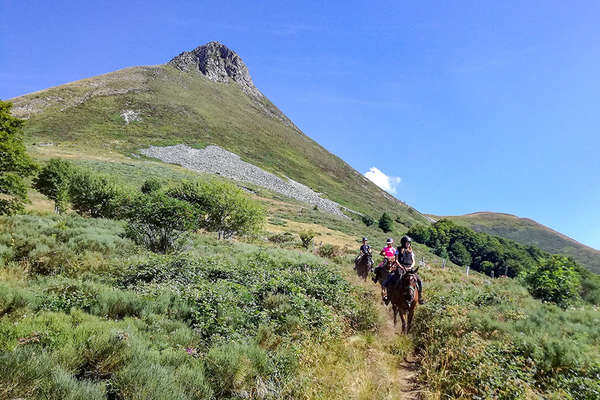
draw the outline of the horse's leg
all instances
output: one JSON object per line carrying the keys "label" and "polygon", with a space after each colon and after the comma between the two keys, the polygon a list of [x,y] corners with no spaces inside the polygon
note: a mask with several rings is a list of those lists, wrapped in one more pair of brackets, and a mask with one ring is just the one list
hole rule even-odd
{"label": "horse's leg", "polygon": [[411,329],[414,312],[418,298],[411,304],[411,306],[408,312],[408,318],[407,316],[408,321],[407,332],[408,334],[410,330]]}
{"label": "horse's leg", "polygon": [[406,327],[405,313],[403,309],[400,309],[400,312],[399,312],[402,324],[402,333],[405,333]]}
{"label": "horse's leg", "polygon": [[397,321],[397,317],[398,309],[396,305],[394,304],[392,304],[393,312],[393,319],[394,327],[396,327]]}

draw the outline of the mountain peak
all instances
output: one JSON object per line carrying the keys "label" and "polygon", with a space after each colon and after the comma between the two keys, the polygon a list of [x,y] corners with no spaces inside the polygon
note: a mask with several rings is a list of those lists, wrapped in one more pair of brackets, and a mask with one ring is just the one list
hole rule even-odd
{"label": "mountain peak", "polygon": [[261,94],[253,83],[247,67],[239,55],[220,42],[211,41],[190,51],[181,53],[167,63],[184,72],[195,72],[200,73],[210,80],[216,82],[227,83],[232,81],[238,84],[244,92],[255,97],[260,97]]}

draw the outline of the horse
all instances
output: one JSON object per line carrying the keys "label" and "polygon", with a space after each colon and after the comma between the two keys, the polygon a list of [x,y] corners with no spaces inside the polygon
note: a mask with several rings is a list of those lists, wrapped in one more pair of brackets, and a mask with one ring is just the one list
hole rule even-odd
{"label": "horse", "polygon": [[379,282],[379,283],[381,287],[381,291],[382,303],[385,303],[385,289],[383,285],[383,283],[391,273],[389,267],[390,269],[390,261],[386,259],[385,259],[383,264],[381,268],[378,269],[374,279],[375,283]]}
{"label": "horse", "polygon": [[356,258],[355,263],[355,269],[359,277],[362,277],[365,282],[371,269],[373,264],[372,258],[370,254],[362,254]]}
{"label": "horse", "polygon": [[400,277],[394,284],[388,286],[388,297],[392,305],[394,326],[396,326],[397,320],[397,314],[399,314],[402,322],[402,333],[408,334],[411,328],[413,318],[415,309],[418,303],[419,298],[417,282],[417,275],[418,267],[415,269],[400,269]]}

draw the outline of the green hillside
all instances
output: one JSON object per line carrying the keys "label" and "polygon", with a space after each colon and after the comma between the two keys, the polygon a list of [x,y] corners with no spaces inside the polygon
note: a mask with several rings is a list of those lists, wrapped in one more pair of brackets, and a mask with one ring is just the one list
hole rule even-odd
{"label": "green hillside", "polygon": [[526,245],[534,245],[553,254],[562,254],[570,256],[593,272],[600,273],[600,251],[584,245],[566,236],[528,218],[520,218],[514,215],[488,212],[479,212],[460,216],[443,217],[479,232],[483,232],[511,239]]}
{"label": "green hillside", "polygon": [[[240,58],[217,42],[211,45],[228,68],[207,69],[210,63],[193,64],[210,48],[182,53],[167,65],[130,68],[12,99],[14,115],[27,119],[24,128],[28,152],[42,167],[38,176],[25,182],[31,201],[19,215],[0,216],[0,399],[145,399],[185,400],[254,399],[600,399],[600,285],[591,272],[549,263],[553,257],[502,238],[491,237],[448,222],[431,224],[428,218],[379,189],[351,167],[306,136],[254,87]],[[355,213],[343,218],[262,187],[193,171],[139,155],[140,148],[183,143],[196,147],[216,144],[271,172],[294,179],[342,205],[377,218],[384,211],[393,216],[392,230],[384,233],[376,222],[368,226]],[[412,334],[402,336],[392,324],[390,307],[383,306],[379,286],[358,278],[352,267],[362,235],[367,236],[376,253],[388,237],[399,238],[411,228],[426,304],[417,306]],[[229,240],[220,240],[222,229],[208,223],[216,209],[221,216],[230,212],[232,203],[246,214],[238,220],[261,222],[254,230],[238,231]],[[64,212],[58,215],[40,176],[65,192]],[[494,279],[480,272],[503,271],[517,263],[525,277]],[[568,294],[573,301],[562,304],[543,294]],[[63,183],[52,164],[69,164]],[[151,245],[160,235],[169,235],[165,248]],[[501,218],[489,221],[489,230],[501,225]]]}
{"label": "green hillside", "polygon": [[[55,148],[95,155],[115,152],[128,155],[151,145],[170,145],[184,143],[193,147],[203,147],[212,143],[239,155],[242,159],[277,175],[290,177],[348,208],[377,217],[385,210],[401,217],[408,222],[426,222],[425,218],[413,209],[384,192],[339,158],[330,153],[295,127],[266,97],[250,95],[236,82],[213,82],[197,71],[184,72],[169,64],[154,66],[134,67],[52,88],[12,99],[14,116],[28,119],[25,127],[26,141],[34,151],[34,144],[52,142]],[[140,120],[127,123],[121,114],[129,109],[138,114]]]}

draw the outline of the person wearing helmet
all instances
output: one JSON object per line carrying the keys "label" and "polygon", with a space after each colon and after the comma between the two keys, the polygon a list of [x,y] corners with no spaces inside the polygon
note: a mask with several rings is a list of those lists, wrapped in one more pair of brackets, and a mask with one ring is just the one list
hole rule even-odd
{"label": "person wearing helmet", "polygon": [[[416,257],[412,248],[412,239],[406,235],[401,238],[401,245],[397,248],[396,259],[397,261],[404,270],[409,270],[414,268]],[[383,284],[386,287],[392,283],[396,282],[400,275],[398,271],[395,271],[395,273],[390,275]],[[424,304],[422,292],[422,282],[418,274],[415,274],[417,279],[417,283],[419,295],[419,304]]]}
{"label": "person wearing helmet", "polygon": [[375,274],[373,280],[375,282],[377,282],[377,277],[380,270],[387,264],[395,260],[395,256],[396,250],[393,246],[394,242],[392,238],[388,238],[386,241],[386,246],[380,251],[380,255],[384,257],[384,259],[374,270]]}
{"label": "person wearing helmet", "polygon": [[[362,239],[362,245],[360,246],[359,253],[355,260],[355,268],[356,270],[356,265],[359,260],[365,255],[368,255],[370,259],[371,258],[372,252],[371,248],[368,244],[368,240],[365,236]],[[370,269],[372,265],[369,265],[369,269]]]}

